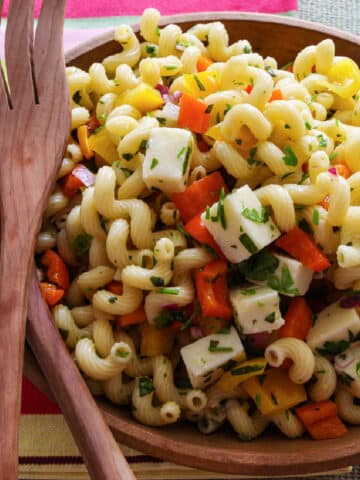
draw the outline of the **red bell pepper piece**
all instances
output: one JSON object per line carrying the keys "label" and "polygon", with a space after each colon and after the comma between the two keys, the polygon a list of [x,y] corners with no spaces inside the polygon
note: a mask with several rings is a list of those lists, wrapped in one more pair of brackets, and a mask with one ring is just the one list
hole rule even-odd
{"label": "red bell pepper piece", "polygon": [[210,123],[210,114],[206,112],[208,105],[203,101],[188,94],[183,92],[181,97],[179,106],[180,106],[178,121],[178,126],[184,128],[188,128],[192,131],[196,133],[204,133],[208,130]]}
{"label": "red bell pepper piece", "polygon": [[291,299],[287,313],[284,317],[285,323],[280,329],[278,333],[279,338],[289,337],[296,338],[301,340],[305,340],[310,329],[312,325],[312,312],[308,305],[303,297],[296,297]]}
{"label": "red bell pepper piece", "polygon": [[275,243],[276,246],[282,249],[310,269],[316,272],[320,272],[330,267],[330,261],[319,249],[309,235],[299,228],[295,227],[277,240]]}
{"label": "red bell pepper piece", "polygon": [[185,224],[184,228],[190,235],[190,236],[203,245],[211,247],[217,255],[221,258],[225,258],[220,248],[203,223],[201,219],[201,213],[199,213],[188,222]]}
{"label": "red bell pepper piece", "polygon": [[181,217],[184,222],[187,222],[199,213],[204,211],[206,207],[211,205],[219,200],[222,187],[227,194],[227,188],[223,178],[219,172],[214,172],[194,182],[184,190],[185,191],[172,194],[171,198],[179,211]]}
{"label": "red bell pepper piece", "polygon": [[216,260],[206,265],[204,268],[196,273],[195,278],[197,293],[203,316],[222,318],[230,321],[233,315],[233,310],[228,297],[228,292],[226,275],[227,269],[227,264],[225,260]]}

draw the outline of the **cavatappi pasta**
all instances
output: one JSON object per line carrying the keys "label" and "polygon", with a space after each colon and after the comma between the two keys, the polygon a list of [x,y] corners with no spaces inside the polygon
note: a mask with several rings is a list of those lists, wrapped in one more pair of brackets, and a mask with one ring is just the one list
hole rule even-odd
{"label": "cavatappi pasta", "polygon": [[132,405],[134,418],[145,424],[156,427],[184,420],[196,422],[200,431],[208,435],[229,423],[242,441],[256,438],[272,423],[290,439],[309,433],[314,439],[333,438],[346,434],[345,424],[359,424],[360,373],[360,70],[352,59],[336,55],[334,43],[330,38],[305,48],[286,67],[279,67],[275,59],[254,53],[247,39],[231,43],[222,22],[195,25],[185,32],[178,25],[159,26],[160,13],[152,8],[143,11],[139,37],[125,24],[114,30],[120,51],[90,66],[88,71],[69,66],[67,73],[72,105],[72,130],[56,185],[50,197],[35,250],[42,294],[50,307],[56,325],[84,377],[93,390],[119,405]]}

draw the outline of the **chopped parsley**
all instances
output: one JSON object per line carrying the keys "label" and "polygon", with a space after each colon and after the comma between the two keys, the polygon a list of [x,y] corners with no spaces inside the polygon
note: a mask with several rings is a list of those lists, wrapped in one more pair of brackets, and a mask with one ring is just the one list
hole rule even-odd
{"label": "chopped parsley", "polygon": [[130,354],[130,352],[122,349],[120,348],[116,350],[116,356],[120,357],[121,358],[125,358],[129,356]]}
{"label": "chopped parsley", "polygon": [[184,390],[191,389],[193,388],[191,383],[189,379],[187,378],[176,378],[174,381],[175,386],[179,389]]}
{"label": "chopped parsley", "polygon": [[179,290],[175,288],[159,288],[157,291],[157,293],[163,294],[178,295],[179,295]]}
{"label": "chopped parsley", "polygon": [[150,55],[151,57],[154,56],[155,56],[156,48],[156,46],[154,45],[146,45],[145,49],[146,53]]}
{"label": "chopped parsley", "polygon": [[242,233],[239,237],[239,239],[243,246],[252,254],[257,252],[258,250],[257,246],[255,244],[251,238],[245,233]]}
{"label": "chopped parsley", "polygon": [[91,244],[92,236],[86,233],[77,235],[71,242],[71,247],[74,251],[76,256],[81,256],[86,253],[89,249]]}
{"label": "chopped parsley", "polygon": [[206,208],[206,214],[205,218],[207,219],[211,219],[212,222],[217,222],[219,219],[223,229],[227,229],[227,224],[225,214],[224,202],[225,198],[225,193],[224,188],[222,188],[220,194],[220,198],[217,204],[217,206],[216,215],[212,216],[210,216],[210,208]]}
{"label": "chopped parsley", "polygon": [[272,402],[275,404],[273,405],[278,405],[278,401],[274,393],[271,392],[271,396]]}
{"label": "chopped parsley", "polygon": [[177,159],[180,159],[182,155],[186,152],[187,147],[185,146],[183,147],[179,150],[179,151],[177,155]]}
{"label": "chopped parsley", "polygon": [[160,125],[166,125],[166,118],[162,117],[156,117],[156,118]]}
{"label": "chopped parsley", "polygon": [[305,126],[307,130],[311,130],[312,128],[311,124],[307,121],[305,121]]}
{"label": "chopped parsley", "polygon": [[356,374],[359,379],[360,376],[360,362],[357,362],[356,367]]}
{"label": "chopped parsley", "polygon": [[130,161],[134,156],[133,154],[129,153],[126,153],[122,154],[122,156],[125,160]]}
{"label": "chopped parsley", "polygon": [[108,302],[111,304],[113,304],[117,301],[117,297],[115,296],[111,296],[108,298]]}
{"label": "chopped parsley", "polygon": [[284,163],[289,166],[297,166],[298,162],[298,161],[297,157],[292,149],[288,144],[286,147],[285,145],[284,152],[285,154],[283,158]]}
{"label": "chopped parsley", "polygon": [[261,403],[261,395],[260,393],[256,393],[255,398],[255,403],[258,409],[260,409]]}
{"label": "chopped parsley", "polygon": [[209,343],[208,351],[212,353],[222,353],[233,352],[233,348],[232,347],[220,346],[219,345],[220,342],[216,340],[210,340],[210,345]]}
{"label": "chopped parsley", "polygon": [[294,282],[291,274],[288,267],[285,264],[282,269],[280,278],[274,275],[270,275],[267,280],[268,286],[273,289],[290,295],[299,295],[299,292],[297,288],[293,288]]}
{"label": "chopped parsley", "polygon": [[182,167],[182,174],[183,176],[186,172],[188,165],[190,156],[192,151],[190,146],[188,146],[186,152],[185,158]]}
{"label": "chopped parsley", "polygon": [[319,142],[319,146],[323,148],[327,147],[327,141],[323,135],[321,134],[317,135],[317,137]]}
{"label": "chopped parsley", "polygon": [[319,225],[319,213],[318,209],[315,208],[313,212],[313,224],[315,225]]}
{"label": "chopped parsley", "polygon": [[241,291],[240,293],[245,296],[249,296],[257,294],[256,293],[256,289],[254,288],[251,288],[242,290]]}
{"label": "chopped parsley", "polygon": [[251,48],[249,46],[245,45],[243,51],[245,54],[250,54],[251,52]]}
{"label": "chopped parsley", "polygon": [[154,391],[154,386],[152,380],[148,377],[141,377],[139,380],[139,391],[140,397],[146,396]]}
{"label": "chopped parsley", "polygon": [[200,91],[206,91],[206,88],[205,87],[196,74],[193,75],[195,76],[193,76],[196,83]]}
{"label": "chopped parsley", "polygon": [[246,218],[256,223],[266,223],[268,220],[268,213],[267,209],[263,206],[261,206],[261,209],[259,213],[255,208],[249,209],[251,208],[244,208],[241,213]]}
{"label": "chopped parsley", "polygon": [[156,158],[152,158],[151,162],[150,167],[151,170],[155,168],[159,163],[159,160]]}
{"label": "chopped parsley", "polygon": [[163,278],[162,277],[152,276],[151,275],[150,280],[154,286],[159,287],[163,286],[164,284],[165,283]]}
{"label": "chopped parsley", "polygon": [[241,263],[236,266],[239,271],[249,279],[257,281],[265,281],[268,279],[269,275],[273,274],[278,267],[279,261],[277,257],[267,250],[263,250],[258,253],[247,260]]}
{"label": "chopped parsley", "polygon": [[256,161],[255,156],[257,152],[257,147],[254,147],[250,149],[250,156],[248,160],[247,161],[249,165],[252,165],[257,163],[257,159]]}
{"label": "chopped parsley", "polygon": [[338,156],[338,152],[332,152],[329,157],[330,162],[331,161],[337,157]]}
{"label": "chopped parsley", "polygon": [[238,376],[247,374],[255,372],[261,371],[264,369],[264,365],[258,364],[254,364],[256,365],[246,365],[242,367],[235,368],[231,370],[231,374],[234,376]]}
{"label": "chopped parsley", "polygon": [[79,90],[75,92],[72,98],[75,103],[79,104],[81,100],[81,98],[82,98]]}
{"label": "chopped parsley", "polygon": [[164,68],[169,71],[176,70],[178,67],[175,65],[166,65]]}
{"label": "chopped parsley", "polygon": [[275,312],[271,312],[270,314],[266,316],[264,320],[269,323],[274,323],[275,319]]}

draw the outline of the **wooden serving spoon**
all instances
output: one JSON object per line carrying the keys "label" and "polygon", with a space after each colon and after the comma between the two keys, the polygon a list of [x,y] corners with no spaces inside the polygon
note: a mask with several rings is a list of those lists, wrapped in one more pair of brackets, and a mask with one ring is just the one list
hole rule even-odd
{"label": "wooden serving spoon", "polygon": [[[70,129],[70,115],[69,98],[62,45],[63,21],[66,0],[44,0],[33,42],[33,14],[34,0],[11,0],[5,38],[5,56],[8,81],[3,71],[0,77],[0,149],[1,153],[0,170],[0,204],[1,226],[0,275],[0,381],[3,393],[0,397],[0,480],[17,480],[18,454],[18,428],[20,408],[20,398],[25,332],[26,309],[28,304],[29,268],[32,262],[35,239],[38,232],[44,208],[53,185],[62,159]],[[49,383],[54,379],[68,383],[57,383],[55,391],[59,394],[59,403],[68,416],[68,421],[78,434],[76,438],[94,479],[99,480],[134,480],[134,476],[109,431],[88,391],[76,390],[79,373],[73,370],[56,374],[61,364],[56,362],[53,353],[62,354],[62,343],[53,339],[51,327],[52,323],[40,300],[37,311],[33,309],[30,330],[35,353],[46,370]],[[84,396],[81,404],[76,402],[80,395]],[[69,396],[60,396],[62,388]],[[41,343],[37,341],[40,335],[44,336]],[[0,0],[0,12],[4,1]]]}

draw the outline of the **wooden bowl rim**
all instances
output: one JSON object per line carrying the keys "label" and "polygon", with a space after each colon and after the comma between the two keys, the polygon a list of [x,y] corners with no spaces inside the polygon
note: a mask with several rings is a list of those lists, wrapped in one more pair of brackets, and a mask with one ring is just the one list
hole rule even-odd
{"label": "wooden bowl rim", "polygon": [[[256,448],[260,440],[250,443],[239,443],[239,449],[225,448],[220,445],[213,446],[205,437],[202,442],[184,444],[184,440],[179,437],[175,439],[167,435],[168,429],[157,429],[145,426],[128,417],[116,413],[117,408],[102,400],[97,400],[98,404],[118,440],[147,454],[158,456],[167,460],[193,467],[230,474],[242,474],[256,476],[267,476],[271,468],[271,475],[312,474],[360,463],[360,429],[353,427],[347,436],[341,439],[317,443],[312,455],[303,452],[300,445],[304,442],[308,445],[313,441],[309,439],[290,440],[284,438],[284,442],[288,442],[289,448],[283,451],[276,449],[276,441],[265,451]],[[278,24],[305,29],[338,38],[360,46],[360,37],[344,31],[317,23],[279,15],[238,12],[220,11],[218,12],[204,12],[172,15],[161,18],[160,25],[171,23],[202,22],[206,17],[206,22],[215,20]],[[65,53],[66,62],[69,63],[92,50],[113,40],[113,28],[112,28],[69,50]],[[44,391],[44,386],[36,375],[31,376],[37,385]],[[139,24],[131,25],[135,32],[139,31]],[[271,443],[268,438],[263,441],[263,445]],[[221,434],[217,434],[217,438],[221,440]]]}
{"label": "wooden bowl rim", "polygon": [[[324,25],[320,23],[284,16],[271,14],[223,11],[215,12],[209,11],[207,12],[200,12],[194,13],[178,14],[161,17],[160,25],[165,25],[171,23],[198,22],[203,22],[205,16],[206,21],[226,20],[249,21],[264,23],[284,24],[293,27],[303,28],[317,32],[320,30],[324,34],[337,37],[340,39],[351,42],[360,46],[360,36],[332,27]],[[108,30],[70,49],[65,52],[65,59],[67,63],[72,61],[91,50],[113,40],[113,34],[114,28],[110,27]],[[138,33],[140,29],[139,23],[129,25]]]}

